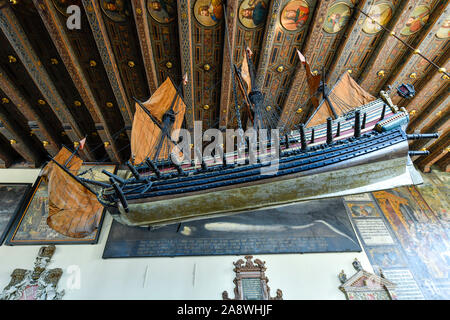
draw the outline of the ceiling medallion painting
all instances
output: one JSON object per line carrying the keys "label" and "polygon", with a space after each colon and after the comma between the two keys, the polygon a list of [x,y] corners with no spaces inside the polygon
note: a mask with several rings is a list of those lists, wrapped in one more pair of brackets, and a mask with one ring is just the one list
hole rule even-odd
{"label": "ceiling medallion painting", "polygon": [[242,25],[249,29],[253,29],[263,25],[266,19],[267,14],[269,9],[269,0],[244,0],[241,4],[239,10],[239,19]]}
{"label": "ceiling medallion painting", "polygon": [[422,5],[415,8],[411,14],[405,26],[401,31],[401,35],[408,36],[413,34],[420,30],[427,22],[429,17],[430,11],[430,9],[426,6]]}
{"label": "ceiling medallion painting", "polygon": [[281,14],[281,24],[286,30],[291,31],[297,31],[301,29],[306,23],[308,19],[310,9],[306,1],[299,1],[295,0],[289,2],[284,8]]}
{"label": "ceiling medallion painting", "polygon": [[347,23],[350,17],[351,11],[350,7],[346,3],[341,2],[332,6],[328,11],[323,26],[324,31],[328,33],[336,33],[343,29]]}
{"label": "ceiling medallion painting", "polygon": [[66,16],[70,16],[69,15],[67,12],[67,8],[72,5],[77,5],[81,7],[82,7],[82,5],[81,0],[52,0],[54,5],[58,11],[62,14]]}
{"label": "ceiling medallion painting", "polygon": [[223,17],[223,9],[222,0],[197,0],[194,6],[194,14],[198,22],[202,25],[207,27],[211,27],[217,25]]}
{"label": "ceiling medallion painting", "polygon": [[122,22],[126,21],[128,16],[129,16],[128,5],[124,0],[102,0],[101,5],[102,9],[107,16],[112,20],[116,22]]}
{"label": "ceiling medallion painting", "polygon": [[364,21],[363,31],[369,34],[375,34],[382,30],[381,26],[385,26],[390,20],[393,14],[393,10],[391,6],[387,3],[381,3],[372,7],[368,15],[372,18],[366,18],[365,23]]}
{"label": "ceiling medallion painting", "polygon": [[450,16],[444,23],[442,27],[437,31],[436,36],[437,38],[442,39],[446,39],[450,37]]}
{"label": "ceiling medallion painting", "polygon": [[160,23],[170,23],[175,19],[176,15],[176,0],[149,0],[147,3],[147,8],[151,16],[155,20]]}

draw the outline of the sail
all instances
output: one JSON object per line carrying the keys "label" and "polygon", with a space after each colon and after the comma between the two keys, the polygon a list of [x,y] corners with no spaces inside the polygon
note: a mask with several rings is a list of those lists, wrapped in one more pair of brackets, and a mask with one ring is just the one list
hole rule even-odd
{"label": "sail", "polygon": [[298,49],[297,52],[300,60],[304,66],[305,67],[307,83],[308,83],[309,91],[311,97],[311,101],[315,109],[316,108],[318,107],[319,102],[316,96],[314,96],[319,88],[320,84],[321,77],[319,74],[315,75],[311,72],[310,66],[306,59],[301,53]]}
{"label": "sail", "polygon": [[[104,207],[98,201],[96,195],[89,190],[77,181],[61,168],[53,162],[49,162],[43,170],[42,175],[48,184],[48,203],[49,211],[47,221],[48,226],[58,232],[69,237],[80,238],[87,236],[97,228]],[[83,161],[78,157],[74,155],[66,166],[72,174],[76,175],[81,166]],[[68,161],[72,154],[67,148],[62,148],[54,158],[59,164],[64,165]]]}
{"label": "sail", "polygon": [[377,99],[367,92],[360,86],[353,79],[348,72],[345,72],[337,82],[329,94],[328,98],[332,105],[332,108],[330,106],[327,100],[323,100],[307,123],[307,127],[311,127],[325,122],[328,117],[333,117],[332,109],[334,110],[338,116],[348,112],[355,108],[366,104]]}
{"label": "sail", "polygon": [[[131,136],[131,155],[133,162],[137,165],[145,161],[147,157],[153,158],[159,145],[161,145],[158,159],[168,159],[170,151],[174,146],[172,142],[165,136],[164,136],[160,127],[162,124],[164,114],[172,108],[175,115],[175,118],[170,135],[176,130],[181,128],[183,121],[186,107],[183,101],[179,95],[171,80],[168,77],[163,83],[153,94],[150,99],[142,103],[142,107],[137,103],[133,122]],[[178,140],[178,136],[171,136],[174,141]],[[147,113],[152,115],[153,119]]]}
{"label": "sail", "polygon": [[250,93],[252,89],[252,85],[250,72],[248,60],[251,55],[251,52],[249,48],[247,48],[245,53],[244,54],[244,58],[241,67],[241,74],[242,78],[246,84],[247,86],[246,91],[248,95]]}

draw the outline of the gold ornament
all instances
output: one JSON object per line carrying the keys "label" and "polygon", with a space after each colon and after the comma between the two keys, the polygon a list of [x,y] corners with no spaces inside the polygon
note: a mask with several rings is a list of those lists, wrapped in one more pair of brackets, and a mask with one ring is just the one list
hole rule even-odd
{"label": "gold ornament", "polygon": [[45,105],[46,103],[44,100],[40,99],[37,101],[39,105]]}
{"label": "gold ornament", "polygon": [[136,65],[135,64],[134,61],[129,61],[128,64],[129,67],[132,68]]}
{"label": "gold ornament", "polygon": [[6,104],[9,103],[9,99],[4,97],[4,98],[1,99],[2,103],[2,104]]}
{"label": "gold ornament", "polygon": [[166,66],[169,70],[170,69],[174,66],[173,65],[169,60],[166,64]]}
{"label": "gold ornament", "polygon": [[74,105],[78,107],[81,106],[81,102],[76,100],[74,101]]}
{"label": "gold ornament", "polygon": [[14,56],[10,55],[8,56],[9,62],[10,63],[15,63],[17,60]]}
{"label": "gold ornament", "polygon": [[91,67],[95,67],[97,65],[96,61],[92,60],[91,59],[89,63]]}
{"label": "gold ornament", "polygon": [[106,106],[109,108],[113,107],[113,103],[111,102],[106,102]]}

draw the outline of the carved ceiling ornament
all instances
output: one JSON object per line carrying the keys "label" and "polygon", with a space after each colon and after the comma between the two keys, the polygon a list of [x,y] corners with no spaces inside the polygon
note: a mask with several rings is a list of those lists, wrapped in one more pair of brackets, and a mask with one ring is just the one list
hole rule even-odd
{"label": "carved ceiling ornament", "polygon": [[223,300],[283,300],[281,289],[277,289],[275,297],[270,297],[270,289],[267,284],[269,280],[265,275],[266,268],[265,263],[258,259],[252,260],[254,256],[245,256],[245,262],[242,258],[232,264],[236,267],[232,270],[237,274],[233,282],[235,284],[234,293],[234,299],[229,298],[228,291],[223,291],[222,296]]}
{"label": "carved ceiling ornament", "polygon": [[396,285],[385,278],[381,269],[380,270],[380,276],[368,272],[363,269],[360,262],[356,259],[351,263],[357,272],[348,279],[343,269],[337,276],[342,284],[338,287],[345,295],[348,300],[397,300],[397,296],[395,291]]}
{"label": "carved ceiling ornament", "polygon": [[61,277],[63,272],[61,268],[57,268],[48,270],[46,269],[56,249],[54,245],[46,246],[40,248],[38,255],[34,264],[34,270],[16,269],[12,272],[10,282],[4,289],[0,296],[0,300],[61,300],[65,293],[64,290],[57,292],[57,285]]}

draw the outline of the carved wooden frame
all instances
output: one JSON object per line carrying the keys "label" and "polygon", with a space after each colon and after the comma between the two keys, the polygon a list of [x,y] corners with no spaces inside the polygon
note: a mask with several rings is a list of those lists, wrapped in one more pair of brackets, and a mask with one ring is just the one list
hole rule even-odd
{"label": "carved wooden frame", "polygon": [[265,274],[266,269],[265,264],[265,260],[263,263],[260,259],[255,259],[252,262],[253,256],[245,256],[245,262],[241,259],[233,263],[235,267],[233,270],[236,274],[236,276],[233,282],[235,284],[234,293],[235,296],[234,299],[230,299],[228,296],[228,291],[223,291],[222,296],[223,300],[240,300],[244,300],[243,295],[242,279],[260,279],[261,283],[262,290],[263,300],[283,300],[282,295],[282,291],[279,289],[277,289],[277,293],[275,297],[270,297],[270,288],[267,284],[269,280],[268,279]]}

